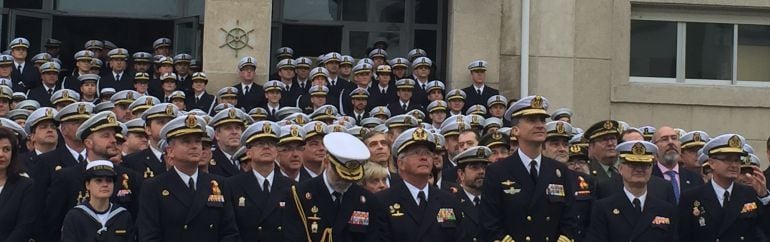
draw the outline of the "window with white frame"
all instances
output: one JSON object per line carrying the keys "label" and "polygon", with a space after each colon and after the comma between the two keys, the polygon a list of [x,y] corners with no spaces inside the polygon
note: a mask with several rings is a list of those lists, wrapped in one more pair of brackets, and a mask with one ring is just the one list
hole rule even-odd
{"label": "window with white frame", "polygon": [[770,87],[770,16],[752,11],[742,13],[737,10],[733,12],[727,11],[714,14],[707,10],[692,11],[677,9],[658,9],[645,7],[633,9],[630,25],[630,82],[749,86],[762,87]]}

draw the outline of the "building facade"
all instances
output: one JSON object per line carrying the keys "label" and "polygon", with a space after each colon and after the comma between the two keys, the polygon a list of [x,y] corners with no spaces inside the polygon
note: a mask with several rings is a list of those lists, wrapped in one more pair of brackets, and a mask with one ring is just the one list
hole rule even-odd
{"label": "building facade", "polygon": [[[273,51],[283,45],[294,47],[298,55],[316,56],[322,52],[339,51],[360,58],[375,41],[387,41],[391,56],[402,56],[411,48],[427,49],[435,61],[436,78],[446,81],[451,88],[461,88],[470,84],[467,64],[474,59],[489,60],[488,83],[499,88],[504,95],[515,99],[524,94],[538,94],[548,97],[555,108],[570,107],[575,111],[574,121],[578,127],[586,127],[597,120],[612,119],[624,120],[634,126],[666,124],[687,130],[702,130],[714,135],[726,132],[740,133],[745,136],[758,153],[765,151],[765,143],[770,131],[761,124],[770,119],[770,70],[770,3],[766,0],[529,0],[217,0],[146,1],[121,7],[142,12],[138,17],[131,14],[117,15],[135,21],[153,21],[162,26],[158,31],[174,32],[175,51],[187,51],[202,60],[204,68],[211,80],[210,90],[235,83],[237,61],[246,54],[258,58],[257,75],[264,81],[273,69]],[[4,0],[2,45],[12,36],[23,35],[42,40],[57,33],[63,26],[92,21],[89,16],[103,17],[114,12],[115,5],[87,0],[40,0],[40,10],[33,11],[8,5],[28,2]],[[522,93],[521,62],[523,36],[528,38],[527,89]],[[522,5],[526,1],[529,5],[528,18],[523,21]],[[24,26],[42,26],[42,33],[37,35]],[[157,35],[149,34],[143,44],[148,46]],[[528,34],[522,34],[522,22],[528,23]],[[73,43],[85,42],[73,37]],[[82,30],[93,29],[87,25]]]}

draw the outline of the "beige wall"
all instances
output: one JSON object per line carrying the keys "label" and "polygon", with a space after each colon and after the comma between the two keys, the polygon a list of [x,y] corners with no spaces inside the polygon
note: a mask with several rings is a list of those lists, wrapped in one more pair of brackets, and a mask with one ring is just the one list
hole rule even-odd
{"label": "beige wall", "polygon": [[[267,79],[269,68],[272,1],[268,0],[206,0],[203,36],[203,60],[204,71],[210,79],[207,88],[209,93],[214,93],[222,87],[232,85],[238,81],[237,66],[242,57],[251,56],[257,59],[256,77],[257,83]],[[225,42],[226,34],[220,29],[229,30],[235,27],[239,27],[247,31],[255,30],[246,36],[250,39],[248,43],[252,48],[247,47],[239,50],[236,55],[235,51],[227,47],[221,47]]]}
{"label": "beige wall", "polygon": [[[530,66],[529,93],[543,95],[550,99],[553,108],[570,107],[577,113],[574,118],[576,126],[585,128],[594,122],[604,119],[620,119],[636,126],[647,125],[669,125],[687,130],[702,130],[714,135],[729,132],[741,133],[748,139],[762,159],[766,159],[764,143],[770,132],[765,126],[766,120],[770,120],[770,97],[770,89],[764,88],[629,83],[630,23],[632,5],[657,6],[672,6],[699,9],[734,7],[738,9],[767,9],[770,5],[767,0],[646,0],[642,1],[614,0],[583,0],[578,4],[572,0],[532,0],[530,8]],[[490,62],[488,73],[489,84],[498,87],[504,95],[515,99],[519,96],[520,28],[521,9],[520,0],[480,0],[476,1],[450,0],[449,4],[448,23],[447,78],[451,87],[460,88],[470,84],[467,68],[469,62],[476,59],[484,59]],[[269,55],[271,0],[206,0],[206,13],[204,35],[204,67],[211,78],[210,91],[232,83],[237,77],[235,67],[242,56],[249,55],[258,58],[258,79],[265,80]],[[255,49],[244,49],[237,58],[233,51],[219,47],[223,42],[224,35],[218,28],[231,29],[236,19],[236,15],[243,29],[256,29],[250,40]]]}
{"label": "beige wall", "polygon": [[[635,126],[650,125],[658,126],[669,125],[687,130],[703,130],[713,135],[729,132],[741,133],[748,139],[762,159],[766,159],[764,143],[770,132],[763,124],[770,119],[770,99],[758,97],[768,97],[770,89],[761,88],[629,83],[630,23],[632,3],[626,0],[585,0],[576,5],[575,1],[562,0],[539,0],[530,2],[530,72],[529,93],[543,95],[550,99],[553,108],[569,107],[576,111],[575,122],[577,126],[585,128],[594,122],[604,119],[617,119],[626,121]],[[467,78],[453,78],[459,76],[466,77],[465,60],[477,52],[489,56],[489,50],[496,50],[498,56],[486,57],[494,67],[498,67],[493,61],[499,61],[499,74],[490,75],[490,81],[499,80],[496,84],[507,97],[519,98],[520,23],[521,1],[486,1],[483,5],[454,0],[450,6],[449,23],[449,63],[450,75],[453,85],[468,85]],[[753,7],[770,8],[770,3],[765,0],[746,0],[742,1],[720,0],[652,0],[648,1],[633,1],[634,5],[670,6],[674,5],[700,9],[712,7],[733,6],[737,8]],[[487,33],[482,39],[466,36],[478,34],[480,29]],[[499,21],[490,16],[501,17]],[[499,24],[500,31],[494,31]]]}

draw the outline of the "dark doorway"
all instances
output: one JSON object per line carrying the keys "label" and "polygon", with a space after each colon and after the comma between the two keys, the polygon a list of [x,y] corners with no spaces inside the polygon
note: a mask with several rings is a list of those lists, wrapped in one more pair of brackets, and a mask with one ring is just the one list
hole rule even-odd
{"label": "dark doorway", "polygon": [[52,37],[63,42],[61,49],[61,55],[64,66],[69,67],[74,66],[74,53],[84,49],[85,42],[92,39],[104,40],[108,40],[114,43],[119,47],[127,49],[131,53],[142,51],[148,52],[152,54],[152,44],[155,39],[162,37],[173,38],[174,32],[174,22],[170,20],[123,19],[113,18],[79,17],[61,16],[54,16],[53,20]]}

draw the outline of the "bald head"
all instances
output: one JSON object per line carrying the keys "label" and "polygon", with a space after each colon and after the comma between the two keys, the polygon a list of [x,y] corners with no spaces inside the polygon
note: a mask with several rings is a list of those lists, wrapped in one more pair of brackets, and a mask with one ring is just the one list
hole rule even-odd
{"label": "bald head", "polygon": [[654,134],[652,140],[653,143],[655,143],[658,149],[657,158],[658,162],[669,168],[675,167],[678,163],[680,159],[681,149],[681,144],[678,133],[672,128],[668,126],[663,126],[658,128]]}

